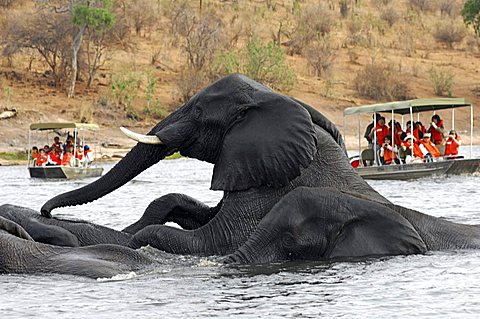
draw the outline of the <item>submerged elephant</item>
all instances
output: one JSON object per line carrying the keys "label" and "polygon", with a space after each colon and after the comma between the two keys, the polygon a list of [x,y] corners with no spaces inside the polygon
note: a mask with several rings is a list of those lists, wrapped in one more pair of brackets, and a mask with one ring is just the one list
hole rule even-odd
{"label": "submerged elephant", "polygon": [[[130,247],[137,248],[147,244],[170,253],[180,254],[229,256],[225,261],[250,263],[296,259],[309,260],[420,253],[427,250],[469,248],[480,248],[480,231],[478,227],[455,224],[392,204],[369,186],[350,166],[341,135],[335,126],[320,113],[302,102],[279,94],[242,75],[231,75],[216,82],[200,92],[184,105],[155,126],[146,136],[125,130],[126,134],[139,142],[118,164],[102,177],[89,185],[57,196],[45,203],[41,210],[42,216],[49,217],[54,208],[89,203],[117,189],[146,169],[174,152],[214,164],[211,189],[225,191],[222,200],[214,207],[209,207],[194,199],[182,194],[168,194],[153,201],[138,222],[124,229]],[[66,229],[77,238],[77,231],[63,221],[54,225]],[[178,223],[183,229],[172,228],[162,224],[171,221]]]}
{"label": "submerged elephant", "polygon": [[[109,278],[120,273],[125,273],[142,269],[154,263],[151,259],[132,249],[118,245],[100,244],[83,247],[64,247],[36,242],[23,227],[11,220],[0,216],[0,273],[56,273],[85,276],[95,278],[104,277]],[[2,212],[9,211],[21,214],[26,213],[24,208],[3,204],[0,208]],[[59,236],[56,241],[66,238],[61,230],[51,230],[46,233]],[[43,226],[37,225],[39,229],[48,230]],[[72,242],[68,239],[64,244]]]}

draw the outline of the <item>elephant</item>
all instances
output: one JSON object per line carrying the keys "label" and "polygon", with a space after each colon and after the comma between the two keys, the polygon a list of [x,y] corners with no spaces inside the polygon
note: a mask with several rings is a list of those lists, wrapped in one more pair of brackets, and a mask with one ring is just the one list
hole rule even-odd
{"label": "elephant", "polygon": [[[10,219],[0,216],[0,273],[54,273],[84,276],[94,278],[110,278],[118,274],[141,270],[155,263],[152,259],[137,251],[120,245],[100,244],[83,247],[64,247],[57,245],[45,244],[34,240],[24,228]],[[49,229],[37,221],[31,228],[40,227],[39,229],[47,230],[49,235],[58,236],[57,242],[68,237],[59,229]],[[7,205],[3,205],[0,210],[21,211],[25,213],[24,208]],[[78,244],[78,242],[71,242],[71,238],[61,244]]]}
{"label": "elephant", "polygon": [[[181,194],[167,194],[152,201],[139,220],[114,236],[120,239],[108,244],[126,245],[134,249],[148,245],[169,253],[205,256],[224,256],[226,263],[251,263],[287,260],[320,260],[421,253],[430,250],[472,248],[480,248],[480,231],[478,226],[461,225],[426,215],[416,211],[394,205],[368,185],[352,168],[348,160],[342,136],[334,124],[312,107],[294,98],[277,93],[244,75],[234,74],[220,79],[199,92],[187,102],[153,127],[145,136],[122,128],[125,134],[138,142],[123,159],[101,178],[78,189],[55,196],[46,202],[40,210],[42,216],[33,217],[41,222],[65,229],[79,240],[79,245],[94,244],[102,238],[103,228],[95,228],[101,234],[89,241],[82,238],[82,227],[72,227],[72,222],[53,218],[51,213],[55,208],[88,203],[116,190],[146,169],[174,152],[214,164],[211,189],[223,191],[223,197],[217,205],[210,207],[191,197]],[[182,229],[163,225],[167,222],[176,222]]]}

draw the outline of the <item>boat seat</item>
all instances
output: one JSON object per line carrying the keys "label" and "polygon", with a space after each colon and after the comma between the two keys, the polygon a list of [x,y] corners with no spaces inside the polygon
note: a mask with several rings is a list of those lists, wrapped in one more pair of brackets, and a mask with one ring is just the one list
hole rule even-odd
{"label": "boat seat", "polygon": [[443,156],[445,155],[445,145],[436,145],[437,149],[440,151],[440,155]]}
{"label": "boat seat", "polygon": [[361,157],[360,155],[363,164],[366,165],[366,163],[370,163],[370,166],[374,159],[374,150],[370,148],[366,149],[364,149],[361,153]]}

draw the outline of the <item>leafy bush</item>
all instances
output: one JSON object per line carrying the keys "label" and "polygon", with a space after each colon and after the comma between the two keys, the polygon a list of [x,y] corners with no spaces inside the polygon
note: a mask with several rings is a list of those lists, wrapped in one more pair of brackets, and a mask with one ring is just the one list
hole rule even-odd
{"label": "leafy bush", "polygon": [[295,75],[292,69],[285,63],[285,54],[282,48],[272,42],[265,43],[256,38],[252,38],[249,42],[243,49],[226,51],[221,52],[217,59],[216,66],[216,72],[217,76],[221,76],[233,73],[242,73],[255,80],[270,86],[276,89],[287,91],[291,89],[296,81]]}
{"label": "leafy bush", "polygon": [[454,83],[454,76],[452,73],[445,71],[437,71],[432,68],[427,72],[432,83],[435,95],[440,96],[445,96],[452,97],[452,87]]}
{"label": "leafy bush", "polygon": [[448,21],[437,24],[432,33],[433,36],[436,41],[446,44],[449,49],[453,49],[453,44],[458,43],[462,41],[466,35],[466,31],[464,26],[460,24],[456,23],[452,21]]}
{"label": "leafy bush", "polygon": [[118,107],[123,106],[124,110],[128,112],[133,113],[132,105],[132,101],[137,97],[136,92],[140,85],[141,81],[135,73],[131,72],[124,72],[119,74],[112,76],[111,93],[115,103]]}
{"label": "leafy bush", "polygon": [[467,26],[472,25],[477,36],[480,37],[480,1],[478,0],[467,0],[465,3],[461,13],[464,19],[464,21]]}
{"label": "leafy bush", "polygon": [[404,76],[398,72],[395,72],[392,67],[385,65],[373,63],[366,65],[364,69],[358,72],[354,80],[354,87],[361,96],[375,100],[403,100],[408,98],[409,88]]}

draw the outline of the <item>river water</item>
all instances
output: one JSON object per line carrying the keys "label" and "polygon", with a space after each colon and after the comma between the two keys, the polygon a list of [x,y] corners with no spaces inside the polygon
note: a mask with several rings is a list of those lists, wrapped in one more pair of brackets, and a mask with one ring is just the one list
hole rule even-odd
{"label": "river water", "polygon": [[[170,255],[151,249],[143,249],[161,261],[161,265],[147,273],[122,275],[117,278],[94,280],[80,277],[50,274],[28,275],[0,275],[0,318],[92,318],[144,318],[148,317],[183,318],[213,317],[266,318],[316,318],[320,317],[375,318],[433,317],[438,318],[478,318],[480,314],[480,251],[464,251],[430,252],[424,255],[402,256],[356,262],[320,263],[293,263],[235,268],[226,268],[209,259]],[[80,218],[111,227],[121,229],[139,218],[149,202],[162,195],[172,192],[182,192],[199,199],[210,205],[215,205],[221,197],[221,193],[208,190],[213,166],[191,159],[180,159],[161,162],[143,173],[120,189],[90,204],[55,210],[54,214]],[[371,185],[393,202],[454,221],[471,224],[480,224],[480,177],[450,177],[412,181],[370,181]],[[45,201],[55,195],[81,186],[92,181],[47,181],[29,178],[25,167],[0,167],[1,182],[0,203],[10,203],[30,207],[38,210]],[[475,148],[476,156],[480,155],[480,148]],[[105,164],[107,171],[113,164]]]}

